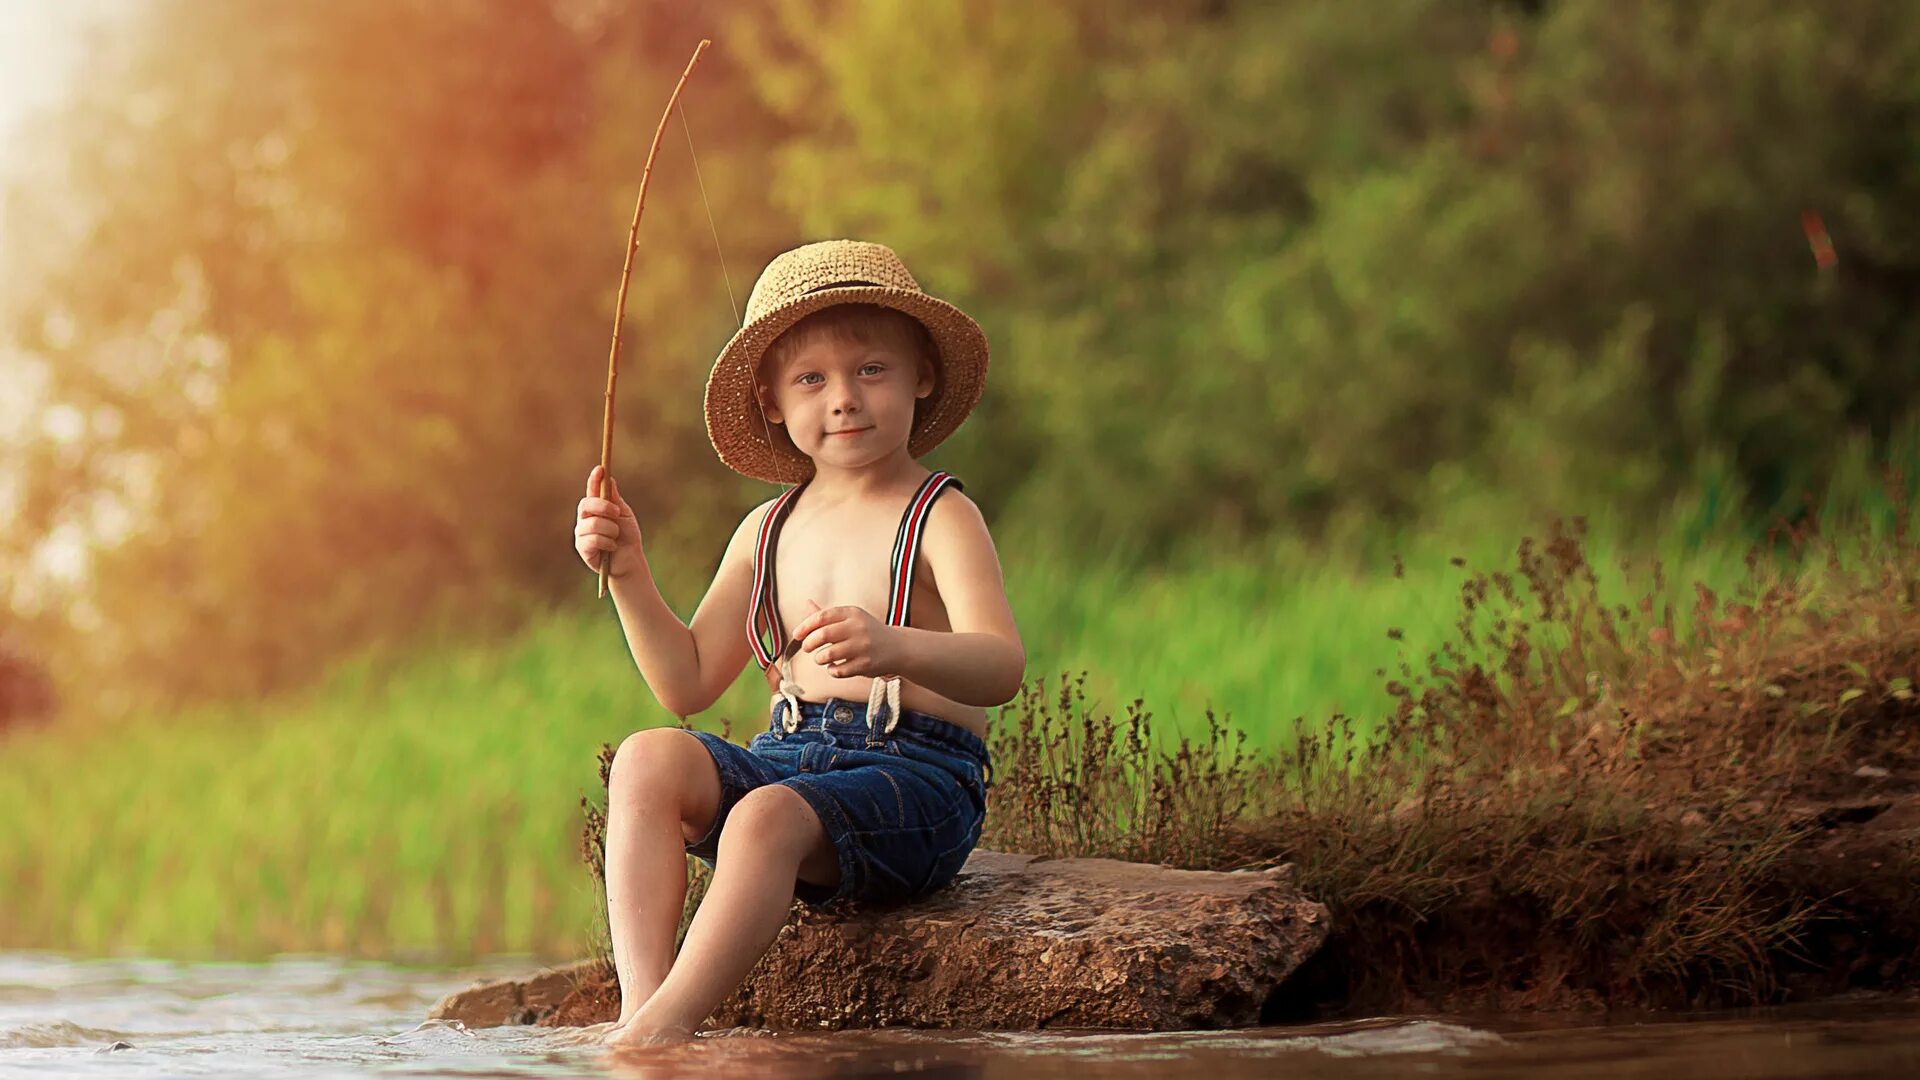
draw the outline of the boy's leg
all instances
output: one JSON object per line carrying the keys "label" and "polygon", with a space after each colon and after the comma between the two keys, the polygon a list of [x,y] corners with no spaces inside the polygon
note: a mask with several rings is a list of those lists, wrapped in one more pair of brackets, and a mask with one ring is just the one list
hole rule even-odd
{"label": "boy's leg", "polygon": [[624,1030],[636,1041],[655,1031],[693,1032],[740,983],[770,945],[788,918],[798,878],[828,886],[839,883],[838,857],[816,813],[801,795],[785,784],[767,784],[748,793],[731,810],[721,832],[714,874],[670,973]]}
{"label": "boy's leg", "polygon": [[674,727],[637,731],[622,741],[610,773],[605,843],[605,866],[611,946],[621,989],[620,1023],[625,1023],[659,986],[672,966],[674,939],[685,902],[687,883],[686,844],[708,833],[723,797],[716,765],[701,740]]}

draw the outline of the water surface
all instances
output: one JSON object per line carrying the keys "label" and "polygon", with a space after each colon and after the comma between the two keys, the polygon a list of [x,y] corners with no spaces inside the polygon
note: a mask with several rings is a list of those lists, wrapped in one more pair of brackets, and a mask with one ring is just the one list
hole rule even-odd
{"label": "water surface", "polygon": [[821,1078],[885,1074],[996,1078],[1159,1077],[1223,1080],[1279,1076],[1311,1078],[1440,1077],[1662,1078],[1920,1076],[1920,1002],[1879,1001],[1602,1023],[1570,1018],[1419,1016],[1218,1032],[1142,1033],[1079,1032],[1011,1033],[901,1029],[796,1035],[739,1029],[703,1035],[696,1044],[611,1058],[591,1038],[595,1030],[512,1027],[475,1030],[421,1019],[438,997],[479,977],[525,973],[535,965],[518,960],[458,971],[314,958],[286,958],[264,964],[183,963],[154,960],[77,960],[48,954],[0,953],[0,1076],[97,1077],[234,1075],[297,1077],[379,1074],[415,1077],[699,1076]]}

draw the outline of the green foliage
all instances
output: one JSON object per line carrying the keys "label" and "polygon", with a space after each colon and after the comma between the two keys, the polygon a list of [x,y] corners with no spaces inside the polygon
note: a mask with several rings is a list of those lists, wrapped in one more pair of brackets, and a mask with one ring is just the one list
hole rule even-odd
{"label": "green foliage", "polygon": [[[898,248],[926,287],[979,317],[995,345],[989,391],[971,421],[929,462],[964,476],[998,532],[1150,566],[1208,550],[1340,541],[1428,522],[1580,513],[1656,517],[1676,503],[1759,527],[1844,473],[1844,458],[1886,454],[1918,399],[1920,174],[1911,168],[1920,95],[1920,18],[1901,5],[1819,3],[1175,3],[748,0],[704,6],[173,0],[143,6],[37,137],[47,177],[11,193],[9,279],[33,284],[0,311],[0,338],[24,348],[68,437],[32,431],[0,449],[0,560],[24,583],[35,546],[67,529],[110,535],[80,584],[41,581],[8,597],[67,687],[193,700],[301,685],[330,657],[446,624],[503,632],[581,583],[563,526],[597,452],[607,342],[631,204],[657,111],[700,35],[715,39],[682,104],[687,133],[669,130],[652,179],[624,330],[614,464],[662,556],[697,571],[762,489],[718,465],[700,422],[700,387],[760,267],[780,249],[828,235],[870,236]],[[1815,212],[1838,247],[1838,266],[1818,269],[1801,226]]]}
{"label": "green foliage", "polygon": [[[639,728],[680,723],[650,698],[607,611],[542,613],[516,640],[494,647],[465,644],[459,627],[416,641],[411,656],[381,648],[335,666],[310,693],[104,722],[21,729],[7,733],[0,759],[0,917],[0,946],[236,956],[315,950],[456,958],[496,951],[572,956],[597,933],[604,901],[578,857],[582,794],[599,795],[595,749]],[[1331,566],[1306,546],[1138,573],[1123,564],[1024,560],[1009,567],[1008,586],[1029,652],[1029,683],[1047,687],[1053,672],[1086,671],[1061,722],[1143,698],[1154,711],[1150,750],[1177,753],[1181,738],[1209,748],[1228,736],[1259,762],[1335,713],[1357,718],[1357,738],[1393,708],[1386,678],[1395,655],[1430,655],[1451,637],[1445,598],[1462,584],[1455,556],[1483,565],[1505,559],[1512,535],[1463,522],[1457,536],[1377,537],[1382,553]],[[1218,848],[1220,817],[1206,817],[1206,799],[1236,794],[1237,771],[1204,787],[1162,792],[1177,807],[1200,801],[1150,833],[1118,839],[1116,820],[1068,819],[1069,801],[1030,821],[1017,801],[994,804],[994,836],[1061,844],[1065,826],[1106,837],[1102,852],[1190,861]],[[1695,579],[1725,592],[1742,577],[1741,546],[1722,535],[1691,551],[1680,528],[1654,546],[1672,576],[1667,603],[1686,604]],[[769,692],[751,667],[716,705],[689,722],[740,739],[765,724]],[[1038,776],[1008,725],[1041,722],[1024,699],[989,713],[1006,776]],[[1588,546],[1603,569],[1650,543],[1636,523],[1595,521]],[[695,599],[686,577],[666,576],[668,597],[683,612]],[[1635,599],[1610,572],[1599,590],[1609,603]],[[1074,759],[1106,758],[1098,742],[1080,739]],[[1394,552],[1403,555],[1404,579],[1391,574]],[[1146,760],[1114,748],[1114,762]],[[1164,813],[1157,800],[1134,815]]]}
{"label": "green foliage", "polygon": [[[938,261],[997,324],[1021,436],[1046,452],[1015,497],[1021,514],[1067,516],[1161,549],[1189,530],[1254,537],[1276,527],[1311,530],[1346,512],[1409,517],[1446,497],[1427,486],[1430,469],[1445,462],[1530,502],[1588,511],[1612,499],[1646,511],[1685,487],[1690,461],[1726,450],[1764,520],[1830,471],[1835,436],[1852,426],[1884,434],[1914,396],[1908,363],[1916,325],[1896,299],[1913,280],[1911,171],[1896,169],[1912,125],[1859,123],[1861,107],[1884,118],[1911,114],[1920,22],[1884,7],[1551,4],[1535,19],[1492,5],[1179,5],[1093,27],[1099,7],[1057,3],[1019,26],[997,5],[969,5],[964,36],[958,6],[901,3],[824,24],[795,17],[798,59],[776,77],[824,133],[783,160],[790,202],[816,231],[877,232]],[[1820,210],[1844,249],[1838,274],[1817,273],[1798,229],[1802,209]],[[889,178],[845,196],[847,174]],[[923,32],[948,47],[916,48]]]}

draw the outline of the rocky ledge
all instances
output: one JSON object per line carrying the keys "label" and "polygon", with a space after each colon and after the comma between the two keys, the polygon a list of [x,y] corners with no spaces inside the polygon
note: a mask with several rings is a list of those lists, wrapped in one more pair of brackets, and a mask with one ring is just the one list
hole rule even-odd
{"label": "rocky ledge", "polygon": [[[749,1026],[779,1030],[895,1026],[1022,1030],[1057,1027],[1169,1031],[1254,1025],[1288,976],[1324,943],[1330,926],[1327,909],[1297,892],[1290,865],[1258,871],[1190,871],[1104,859],[1060,859],[977,850],[950,886],[909,906],[844,904],[814,910],[799,906],[764,958],[708,1021],[713,1027]],[[470,1027],[533,1022],[551,1026],[584,1025],[616,1019],[619,997],[610,969],[598,961],[585,961],[528,978],[476,985],[443,998],[429,1016],[462,1020]]]}

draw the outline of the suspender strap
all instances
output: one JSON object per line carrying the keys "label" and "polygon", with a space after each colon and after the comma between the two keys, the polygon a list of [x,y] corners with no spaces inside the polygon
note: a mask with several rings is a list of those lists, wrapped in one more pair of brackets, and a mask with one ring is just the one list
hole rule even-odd
{"label": "suspender strap", "polygon": [[[897,626],[908,626],[913,573],[932,502],[948,487],[963,487],[958,479],[943,471],[933,473],[922,484],[903,516],[892,555],[890,569],[890,591],[887,624]],[[883,745],[882,735],[893,731],[900,717],[900,678],[896,673],[872,678],[866,716],[868,725],[867,747]],[[876,726],[878,717],[885,713],[884,727]]]}
{"label": "suspender strap", "polygon": [[[792,681],[790,662],[780,659],[787,643],[778,615],[777,592],[771,557],[781,529],[799,492],[810,480],[785,491],[770,508],[759,527],[754,554],[754,576],[747,623],[748,636],[755,659],[762,670],[779,663],[781,688],[773,695],[773,703],[786,699],[789,708],[782,725],[789,732],[796,730],[799,719],[798,685]],[[948,487],[963,488],[963,484],[951,474],[940,470],[927,477],[904,511],[890,559],[887,625],[909,626],[911,590],[919,549],[934,500]],[[869,746],[878,745],[882,731],[891,732],[899,720],[900,679],[896,674],[873,678],[868,706]],[[875,730],[875,720],[884,711],[885,728]]]}
{"label": "suspender strap", "polygon": [[[770,666],[784,646],[784,639],[778,616],[770,555],[779,530],[799,491],[806,486],[805,482],[789,489],[778,498],[764,517],[759,528],[753,559],[754,580],[750,601],[746,628],[755,659],[762,670]],[[763,640],[763,629],[768,638]]]}
{"label": "suspender strap", "polygon": [[948,487],[963,488],[961,482],[950,473],[938,471],[926,478],[910,503],[901,521],[890,561],[890,592],[886,624],[898,626],[908,625],[912,581],[920,544],[933,501]]}

